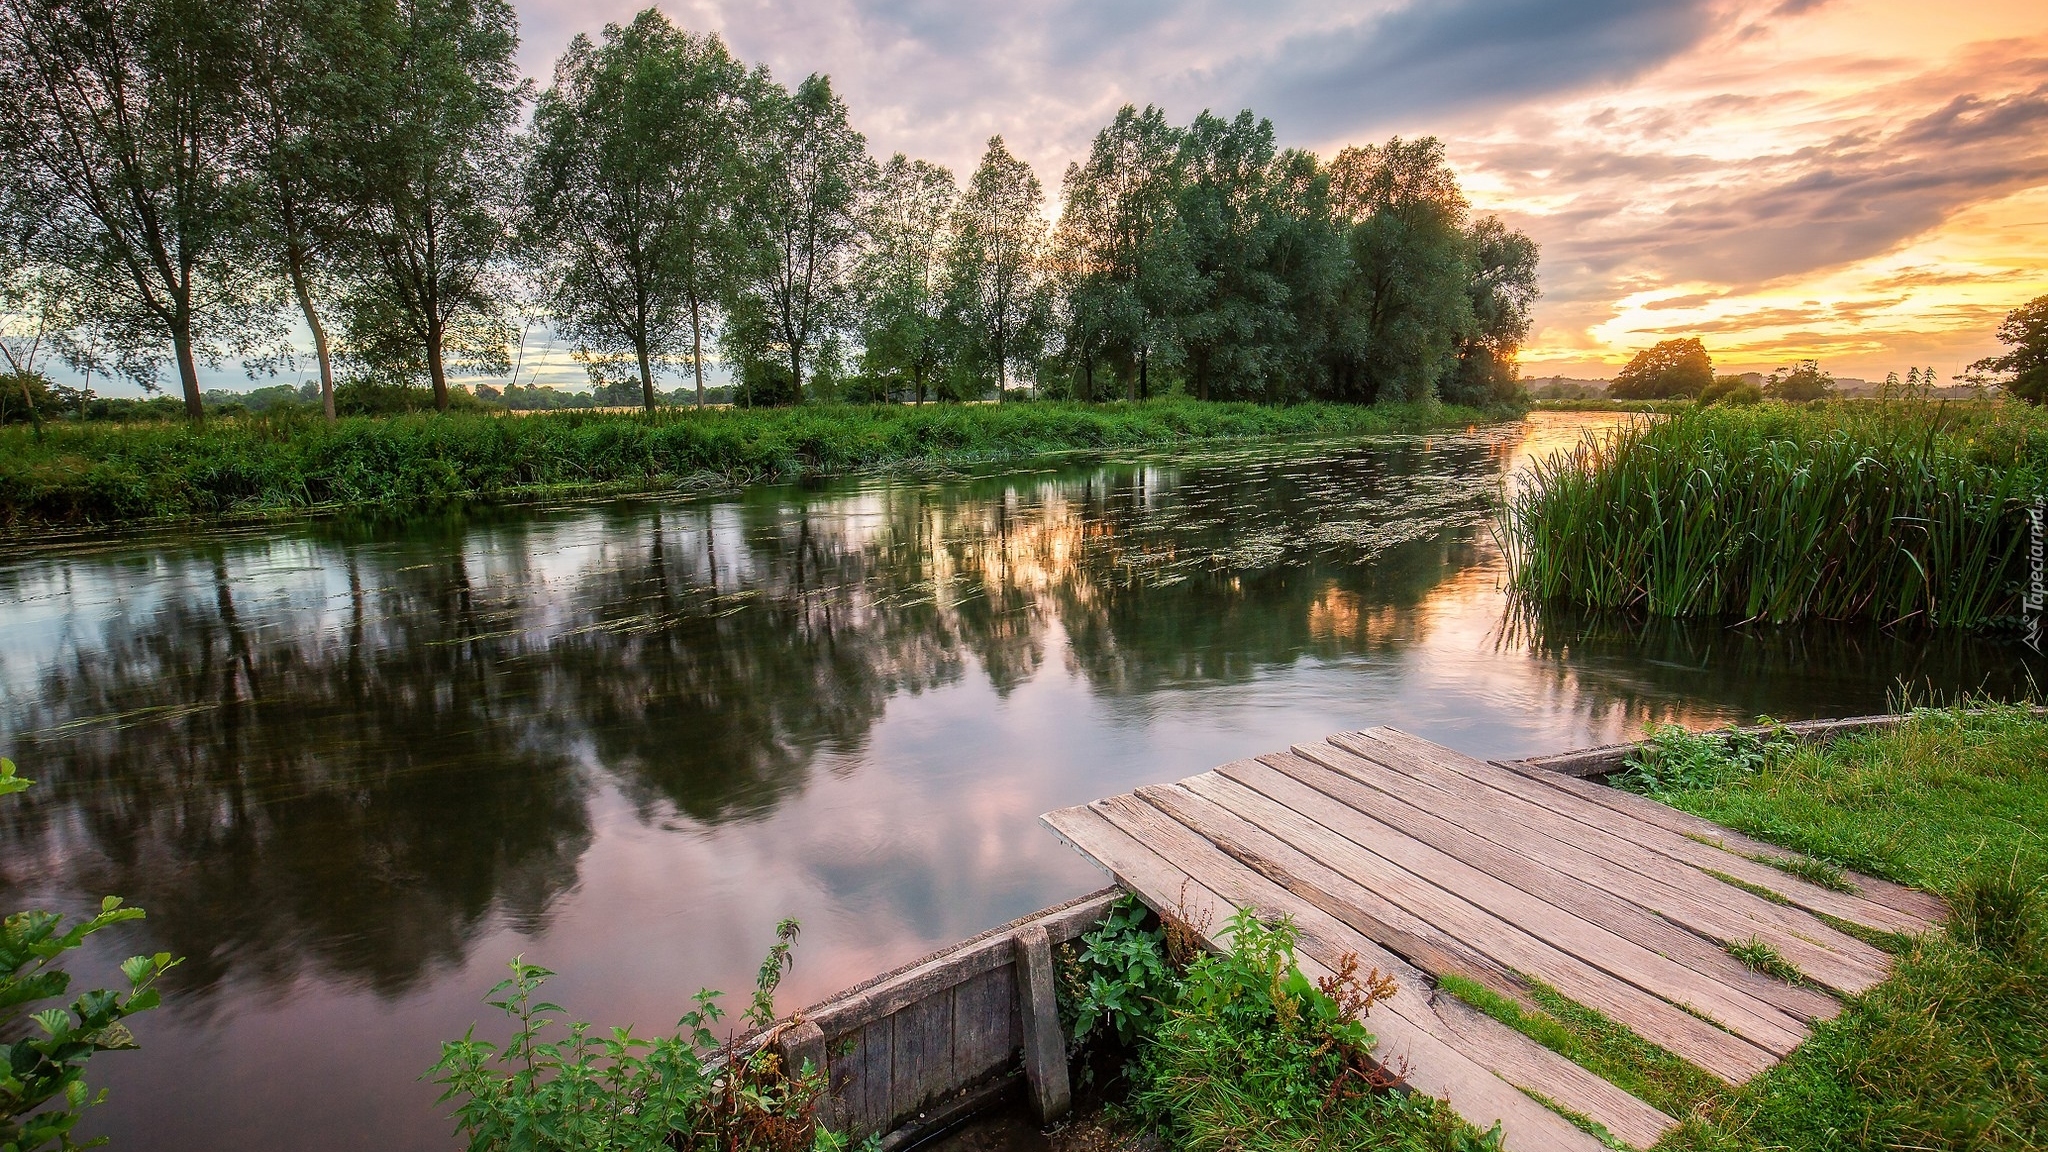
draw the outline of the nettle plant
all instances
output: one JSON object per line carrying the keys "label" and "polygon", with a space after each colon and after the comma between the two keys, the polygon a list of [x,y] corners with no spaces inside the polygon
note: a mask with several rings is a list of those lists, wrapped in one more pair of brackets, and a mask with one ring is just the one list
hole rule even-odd
{"label": "nettle plant", "polygon": [[[92,990],[63,1006],[72,977],[57,963],[96,932],[145,917],[142,909],[125,906],[119,897],[107,896],[94,916],[66,927],[61,914],[36,909],[10,914],[0,928],[0,1152],[30,1152],[98,1146],[105,1138],[78,1144],[73,1133],[85,1110],[104,1101],[105,1089],[94,1093],[83,1078],[90,1058],[100,1052],[138,1047],[124,1020],[161,1003],[154,983],[177,962],[167,953],[131,957],[120,965],[128,991]],[[15,763],[0,758],[0,797],[20,793],[33,782],[18,776]]]}
{"label": "nettle plant", "polygon": [[598,1032],[589,1023],[559,1019],[565,1008],[539,998],[539,989],[554,972],[515,957],[511,975],[492,989],[485,1001],[512,1021],[513,1035],[502,1045],[476,1039],[474,1026],[461,1040],[444,1043],[441,1057],[426,1075],[444,1087],[441,1101],[456,1100],[457,1129],[473,1152],[659,1152],[672,1148],[705,1152],[842,1152],[848,1141],[817,1122],[827,1085],[822,1068],[785,1068],[773,1044],[778,1031],[773,994],[792,963],[798,922],[784,919],[758,974],[750,1005],[741,1018],[752,1041],[719,1041],[712,1028],[723,1016],[716,991],[701,989],[671,1035],[652,1039],[634,1036],[630,1027]]}

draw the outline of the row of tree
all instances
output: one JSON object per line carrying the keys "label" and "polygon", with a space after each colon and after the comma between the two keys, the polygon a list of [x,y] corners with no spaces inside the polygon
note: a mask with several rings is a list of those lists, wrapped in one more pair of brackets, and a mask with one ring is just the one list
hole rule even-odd
{"label": "row of tree", "polygon": [[238,356],[255,371],[286,369],[309,341],[330,417],[336,373],[430,385],[437,408],[448,406],[451,368],[493,376],[509,370],[522,314],[551,323],[601,384],[634,383],[650,408],[663,372],[682,372],[703,402],[706,358],[717,355],[744,402],[793,402],[818,393],[861,398],[1002,396],[1013,378],[1083,400],[1177,388],[1208,398],[1485,399],[1515,390],[1514,358],[1536,293],[1537,246],[1491,217],[1474,219],[1435,139],[1345,149],[1331,161],[1276,146],[1272,125],[1248,112],[1173,126],[1158,109],[1125,107],[1065,175],[1055,226],[1039,178],[996,137],[963,189],[946,168],[898,155],[878,165],[823,75],[786,89],[709,36],[682,31],[654,10],[571,43],[540,93],[516,70],[517,24],[507,0],[0,0],[0,213],[8,233],[0,258],[1,306],[26,339],[0,342],[13,371],[31,370],[39,347],[81,368],[153,384],[172,365],[192,417],[201,415],[199,365]]}

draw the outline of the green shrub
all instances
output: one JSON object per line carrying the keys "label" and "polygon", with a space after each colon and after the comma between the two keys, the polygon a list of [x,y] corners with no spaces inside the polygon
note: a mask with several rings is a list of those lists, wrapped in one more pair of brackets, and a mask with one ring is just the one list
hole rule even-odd
{"label": "green shrub", "polygon": [[[13,1152],[89,1147],[104,1141],[77,1144],[71,1134],[85,1110],[104,1101],[106,1090],[93,1093],[84,1079],[89,1060],[98,1053],[138,1047],[124,1020],[161,1003],[155,982],[177,962],[167,953],[131,957],[119,966],[129,988],[123,993],[99,989],[83,994],[66,1007],[55,1005],[31,1011],[38,1005],[63,999],[71,977],[57,962],[92,935],[114,925],[143,919],[143,910],[124,906],[119,897],[107,896],[95,916],[66,928],[60,915],[38,909],[8,915],[0,929],[0,1038],[13,1037],[0,1045],[0,1149]],[[0,797],[23,791],[31,782],[18,776],[13,762],[0,758]],[[23,1017],[34,1024],[33,1031],[22,1028]]]}
{"label": "green shrub", "polygon": [[588,1022],[556,1020],[563,1007],[537,999],[541,986],[554,973],[515,957],[512,976],[496,985],[485,999],[514,1025],[511,1038],[501,1045],[475,1039],[474,1027],[460,1040],[443,1043],[441,1057],[426,1075],[444,1087],[441,1102],[456,1100],[457,1129],[472,1152],[794,1152],[844,1152],[848,1141],[820,1126],[816,1113],[826,1090],[824,1069],[784,1067],[769,1042],[775,1022],[774,993],[789,966],[798,924],[785,919],[761,967],[744,1019],[762,1043],[747,1047],[720,1043],[711,1028],[722,1016],[716,991],[700,991],[672,1035],[651,1040],[633,1036],[629,1027],[598,1034]]}
{"label": "green shrub", "polygon": [[1761,733],[1732,730],[1694,734],[1679,725],[1664,725],[1654,730],[1629,756],[1624,769],[1610,777],[1607,783],[1626,790],[1662,798],[1673,793],[1714,788],[1755,773],[1797,745],[1791,737],[1778,730]]}

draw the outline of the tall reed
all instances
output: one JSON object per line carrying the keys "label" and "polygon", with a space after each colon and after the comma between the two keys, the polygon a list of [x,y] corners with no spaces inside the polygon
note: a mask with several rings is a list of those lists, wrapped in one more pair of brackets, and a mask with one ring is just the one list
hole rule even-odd
{"label": "tall reed", "polygon": [[2048,490],[2048,417],[2019,407],[1841,404],[1814,408],[1701,409],[1633,424],[1539,463],[1500,501],[1493,528],[1508,558],[1513,590],[1525,598],[1670,617],[1715,616],[1779,623],[1812,618],[1979,629],[2019,618],[2029,541],[2028,507]]}

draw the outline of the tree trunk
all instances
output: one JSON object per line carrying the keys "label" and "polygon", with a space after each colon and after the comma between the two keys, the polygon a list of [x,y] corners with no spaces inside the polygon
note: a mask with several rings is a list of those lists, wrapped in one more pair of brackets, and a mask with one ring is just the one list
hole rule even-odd
{"label": "tree trunk", "polygon": [[172,320],[174,349],[183,394],[186,416],[196,424],[204,421],[204,411],[196,371],[196,363],[190,335],[190,318],[181,310]]}
{"label": "tree trunk", "polygon": [[1005,401],[1006,385],[1006,347],[1003,333],[999,328],[994,342],[998,369],[997,392],[997,401],[1000,406]]}
{"label": "tree trunk", "polygon": [[792,370],[792,405],[801,404],[803,395],[801,365],[802,356],[799,348],[793,340],[791,344],[790,359]]}
{"label": "tree trunk", "polygon": [[337,421],[330,350],[326,333],[312,298],[309,280],[304,271],[302,257],[296,252],[289,252],[287,262],[295,293],[314,341],[320,375],[322,406],[325,419],[330,423]]}
{"label": "tree trunk", "polygon": [[426,348],[429,372],[432,385],[435,410],[446,413],[449,407],[449,394],[443,359],[444,329],[440,319],[429,320]]}
{"label": "tree trunk", "polygon": [[706,406],[704,376],[702,358],[701,323],[698,298],[693,292],[690,296],[690,307],[693,348],[693,361],[696,391],[696,407],[701,410]]}
{"label": "tree trunk", "polygon": [[651,373],[651,364],[644,341],[636,341],[636,352],[642,392],[644,410],[650,414],[654,412],[656,405],[656,398]]}
{"label": "tree trunk", "polygon": [[1092,353],[1084,352],[1083,357],[1083,389],[1082,402],[1094,403],[1093,364]]}

